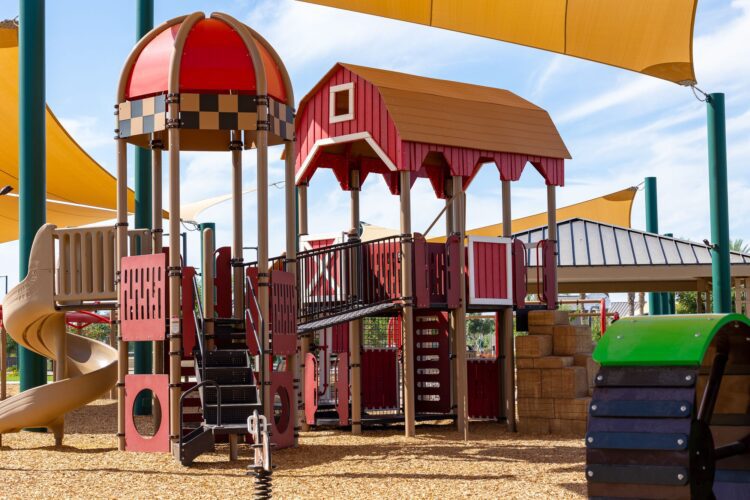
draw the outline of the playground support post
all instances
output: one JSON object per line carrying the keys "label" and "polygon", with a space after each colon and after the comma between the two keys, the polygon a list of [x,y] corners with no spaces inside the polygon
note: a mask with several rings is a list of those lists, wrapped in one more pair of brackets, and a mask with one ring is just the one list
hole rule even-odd
{"label": "playground support post", "polygon": [[[361,423],[361,371],[360,366],[361,358],[362,319],[357,319],[349,323],[350,368],[351,376],[350,380],[351,388],[351,429],[353,434],[361,434],[362,430]],[[354,242],[359,240],[360,212],[360,171],[354,168],[350,173],[351,221],[348,240]],[[358,273],[359,269],[358,256],[356,250],[351,255],[350,267],[351,265],[350,293],[356,296],[358,288]]]}
{"label": "playground support post", "polygon": [[[658,200],[657,181],[656,177],[646,177],[644,181],[645,202],[646,222],[646,231],[655,234],[659,234],[658,221]],[[661,293],[648,292],[649,315],[659,315],[663,314],[662,299]]]}
{"label": "playground support post", "polygon": [[710,199],[712,275],[713,308],[715,313],[731,313],[731,289],[729,239],[728,195],[727,174],[726,129],[725,114],[725,97],[723,93],[712,93],[706,96],[708,125],[709,185]]}
{"label": "playground support post", "polygon": [[[28,273],[29,256],[34,238],[38,229],[46,222],[46,195],[45,76],[45,0],[21,0],[19,4],[19,205],[19,278],[23,279]],[[46,362],[45,358],[19,345],[18,350],[21,392],[46,383]]]}
{"label": "playground support post", "polygon": [[[309,431],[309,425],[306,420],[305,405],[306,384],[305,373],[305,369],[306,357],[310,349],[310,334],[305,334],[300,340],[299,369],[300,375],[300,391],[302,395],[300,399],[301,403],[300,407],[301,411],[301,431]],[[300,239],[308,234],[308,221],[307,184],[302,183],[297,188],[297,213],[298,235]],[[296,243],[301,248],[301,240]]]}
{"label": "playground support post", "polygon": [[[515,407],[515,380],[514,341],[513,308],[504,308],[502,312],[503,350],[503,365],[499,371],[502,379],[499,384],[502,389],[504,400],[506,420],[509,432],[516,432]],[[501,180],[503,237],[511,238],[512,233],[511,180]]]}
{"label": "playground support post", "polygon": [[[152,165],[151,172],[152,177],[151,184],[152,204],[151,202],[152,254],[158,254],[162,253],[163,247],[163,234],[162,209],[163,205],[162,196],[162,154],[164,147],[162,141],[158,140],[151,140]],[[164,374],[164,341],[154,341],[152,352],[152,366],[154,374]],[[152,412],[154,424],[161,421],[161,407],[158,405],[152,405]]]}
{"label": "playground support post", "polygon": [[[455,327],[456,315],[456,309],[449,310],[449,351],[451,354],[450,360],[451,386],[451,391],[450,408],[457,408],[457,368],[455,354],[455,341],[456,331]],[[445,217],[446,235],[453,235],[455,231],[453,216],[453,181],[450,177],[445,180],[445,192],[446,196]]]}
{"label": "playground support post", "polygon": [[209,227],[202,230],[202,247],[203,251],[202,255],[203,301],[203,309],[205,316],[209,321],[204,322],[204,335],[209,338],[205,340],[206,349],[211,352],[214,347],[214,321],[213,323],[215,302],[214,299],[214,288],[213,284],[214,278],[214,266],[213,262],[214,248],[214,233],[213,228]]}
{"label": "playground support post", "polygon": [[[134,156],[135,198],[135,206],[134,227],[140,229],[152,229],[152,203],[151,152],[147,149],[135,146]],[[136,9],[136,42],[153,29],[154,9],[153,0],[137,0]],[[154,368],[152,342],[138,342],[133,345],[134,363],[134,374],[150,374]],[[144,391],[135,402],[134,411],[135,415],[151,415],[152,407],[151,400]],[[137,245],[138,254],[141,254],[141,246]]]}
{"label": "playground support post", "polygon": [[243,259],[242,196],[242,152],[243,146],[241,130],[233,130],[230,145],[232,164],[232,219],[233,229],[232,252],[233,296],[233,318],[242,320],[244,316],[244,274]]}
{"label": "playground support post", "polygon": [[464,440],[468,440],[468,399],[466,345],[466,278],[465,267],[466,263],[465,244],[466,221],[465,216],[465,193],[463,187],[463,178],[459,176],[453,176],[453,203],[454,229],[458,233],[460,242],[458,251],[459,273],[460,307],[455,310],[455,327],[456,337],[455,341],[457,395],[457,431],[463,435]]}
{"label": "playground support post", "polygon": [[[286,141],[284,146],[285,150],[285,213],[286,235],[286,271],[293,275],[296,283],[297,271],[297,251],[298,247],[297,236],[297,213],[296,200],[297,192],[294,180],[295,172],[295,141]],[[290,356],[287,365],[291,367],[293,373],[292,422],[295,427],[294,438],[294,445],[298,445],[298,437],[301,421],[300,416],[304,421],[304,413],[299,411],[300,403],[300,381],[304,373],[304,369],[300,369],[299,342],[298,338],[296,352]],[[304,364],[304,356],[301,356],[302,361]]]}
{"label": "playground support post", "polygon": [[401,234],[404,239],[402,243],[402,296],[406,298],[404,305],[402,326],[403,332],[403,370],[405,433],[406,437],[415,437],[416,433],[415,424],[414,333],[414,317],[412,300],[412,275],[413,261],[412,256],[411,199],[410,171],[400,171],[400,224]]}
{"label": "playground support post", "polygon": [[[115,266],[117,273],[117,295],[119,298],[121,290],[120,271],[122,258],[127,255],[127,146],[125,140],[121,138],[117,140],[117,223],[116,228],[117,256]],[[116,322],[117,326],[118,374],[117,392],[118,410],[118,450],[125,451],[125,378],[128,373],[129,362],[128,357],[128,343],[122,339],[119,322]],[[119,313],[116,314],[115,320],[119,320]]]}

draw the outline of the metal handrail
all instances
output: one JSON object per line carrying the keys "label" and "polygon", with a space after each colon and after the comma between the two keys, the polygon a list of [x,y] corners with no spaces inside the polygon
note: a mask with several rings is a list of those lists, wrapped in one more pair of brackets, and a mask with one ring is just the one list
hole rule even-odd
{"label": "metal handrail", "polygon": [[193,308],[192,312],[196,329],[196,335],[198,339],[199,349],[201,357],[200,371],[201,373],[201,380],[205,379],[206,350],[205,347],[205,323],[202,302],[199,296],[199,292],[196,277],[193,276],[194,297],[198,305],[198,316]]}
{"label": "metal handrail", "polygon": [[[264,386],[266,381],[264,380],[265,368],[265,352],[264,345],[258,335],[258,329],[253,318],[252,312],[246,307],[246,316],[248,316],[253,329],[253,334],[256,340],[260,360],[259,373],[261,381],[261,388],[260,392],[261,408],[265,408],[264,393]],[[252,280],[249,276],[246,276],[246,282],[248,290],[248,294],[252,299],[257,312],[260,325],[260,332],[265,331],[265,322],[255,289],[253,285]]]}
{"label": "metal handrail", "polygon": [[[217,382],[210,380],[204,380],[192,387],[182,393],[179,400],[179,420],[180,424],[179,431],[179,442],[182,447],[184,435],[183,429],[184,425],[184,402],[186,396],[204,386],[209,385],[213,386],[217,392],[217,425],[221,425],[221,389]],[[205,421],[205,414],[204,419]]]}

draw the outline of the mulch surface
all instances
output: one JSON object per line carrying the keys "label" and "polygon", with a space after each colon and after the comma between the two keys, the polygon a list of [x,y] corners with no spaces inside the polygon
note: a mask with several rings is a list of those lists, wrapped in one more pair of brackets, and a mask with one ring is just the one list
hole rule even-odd
{"label": "mulch surface", "polygon": [[[443,498],[465,497],[480,498],[572,498],[585,496],[584,460],[585,452],[582,440],[573,438],[520,436],[507,433],[502,425],[487,423],[472,423],[470,441],[464,443],[450,425],[418,426],[416,439],[404,439],[401,429],[367,430],[360,437],[338,430],[324,430],[302,433],[299,448],[276,451],[274,458],[277,468],[273,475],[274,496],[281,498]],[[180,465],[167,454],[126,453],[117,451],[115,401],[102,399],[66,416],[66,434],[63,447],[56,448],[51,434],[31,432],[3,435],[0,456],[1,497],[20,498],[131,498],[176,497],[247,498],[251,496],[253,479],[244,474],[251,457],[249,448],[240,446],[240,461],[229,462],[227,445],[218,445],[215,453],[203,455],[189,468]]]}

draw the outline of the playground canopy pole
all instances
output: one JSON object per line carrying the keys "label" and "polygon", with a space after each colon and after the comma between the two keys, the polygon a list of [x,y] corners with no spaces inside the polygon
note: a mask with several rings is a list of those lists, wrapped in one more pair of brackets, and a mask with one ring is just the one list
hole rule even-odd
{"label": "playground canopy pole", "polygon": [[[46,186],[45,87],[45,0],[20,0],[19,6],[19,194],[19,278],[23,279],[28,273],[29,257],[33,241],[38,229],[46,222]],[[20,392],[46,383],[46,362],[45,358],[19,345],[18,350],[20,378]]]}
{"label": "playground canopy pole", "polygon": [[[651,233],[658,234],[658,206],[657,183],[656,177],[646,177],[644,181],[645,187],[646,231]],[[661,293],[648,292],[649,315],[659,315],[663,314]]]}
{"label": "playground canopy pole", "polygon": [[[135,181],[135,228],[142,229],[147,228],[152,230],[152,209],[151,152],[146,149],[136,146],[134,155]],[[153,0],[138,0],[136,8],[136,42],[153,29],[154,11]],[[152,363],[152,342],[136,342],[133,347],[134,351],[134,374],[150,374],[153,368]],[[151,399],[144,393],[137,399],[134,409],[135,415],[151,415]]]}
{"label": "playground canopy pole", "polygon": [[715,313],[731,313],[731,291],[729,237],[728,197],[727,174],[725,109],[723,93],[711,93],[706,96],[708,125],[709,183],[712,250],[712,281],[713,309]]}

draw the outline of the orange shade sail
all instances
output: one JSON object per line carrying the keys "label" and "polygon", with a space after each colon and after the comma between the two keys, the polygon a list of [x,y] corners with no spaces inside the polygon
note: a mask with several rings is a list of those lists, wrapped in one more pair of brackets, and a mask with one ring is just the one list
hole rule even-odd
{"label": "orange shade sail", "polygon": [[306,2],[446,29],[536,48],[615,66],[681,84],[695,83],[692,48],[693,29],[697,0],[433,0],[300,0]]}

